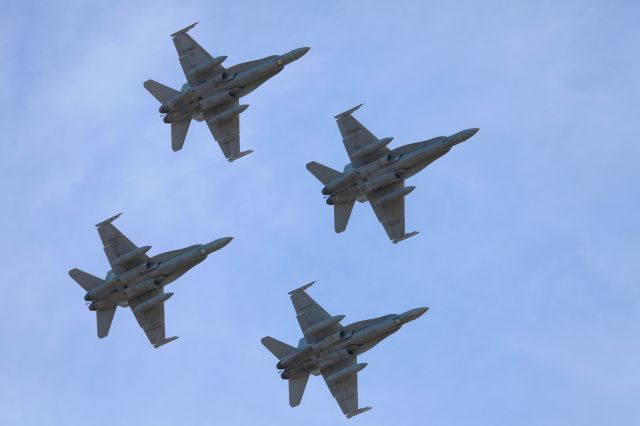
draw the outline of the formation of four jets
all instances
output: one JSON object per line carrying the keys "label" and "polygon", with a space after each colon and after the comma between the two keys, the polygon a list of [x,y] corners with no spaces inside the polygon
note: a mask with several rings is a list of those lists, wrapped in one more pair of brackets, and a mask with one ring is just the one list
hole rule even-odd
{"label": "formation of four jets", "polygon": [[[341,172],[315,162],[307,163],[306,168],[324,185],[322,192],[328,205],[334,206],[335,232],[344,232],[355,202],[369,201],[390,240],[397,243],[418,233],[405,233],[404,212],[404,199],[415,187],[405,185],[405,181],[445,154],[454,146],[472,137],[479,129],[468,129],[447,137],[442,136],[392,149],[387,148],[393,137],[378,139],[352,115],[361,105],[335,116],[350,161]],[[188,33],[195,23],[171,35],[187,80],[180,92],[149,79],[143,85],[161,104],[159,110],[164,116],[163,121],[170,124],[173,151],[182,149],[192,119],[205,121],[229,163],[248,154],[252,150],[240,151],[239,116],[249,105],[240,105],[240,98],[250,93],[289,64],[307,53],[308,47],[295,49],[283,55],[276,55],[226,68],[222,66],[227,56],[212,57]],[[296,348],[268,336],[262,339],[263,345],[278,358],[277,368],[281,371],[281,377],[289,382],[289,401],[291,406],[299,405],[310,374],[322,375],[344,414],[350,418],[372,407],[358,408],[357,375],[367,364],[357,362],[357,356],[365,352],[396,331],[404,324],[424,314],[428,308],[417,308],[398,315],[392,314],[343,326],[344,315],[331,316],[305,292],[312,283],[289,292],[303,336]],[[206,244],[199,244],[149,257],[150,246],[138,247],[112,224],[118,215],[96,224],[110,268],[104,280],[79,269],[73,269],[68,273],[86,292],[85,298],[91,311],[96,311],[98,338],[107,337],[117,307],[130,307],[151,344],[157,348],[178,338],[165,336],[164,303],[174,294],[163,289],[214,252],[226,246],[233,238],[221,238]]]}

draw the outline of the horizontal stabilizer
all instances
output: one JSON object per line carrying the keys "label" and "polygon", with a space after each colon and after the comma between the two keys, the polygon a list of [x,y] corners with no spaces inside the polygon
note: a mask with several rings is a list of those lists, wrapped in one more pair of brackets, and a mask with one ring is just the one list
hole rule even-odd
{"label": "horizontal stabilizer", "polygon": [[155,81],[150,79],[144,82],[143,85],[160,103],[164,104],[169,100],[173,98],[181,92],[176,90]]}
{"label": "horizontal stabilizer", "polygon": [[337,204],[334,205],[334,224],[335,232],[339,233],[343,232],[346,228],[352,211],[355,203],[355,200],[350,202]]}
{"label": "horizontal stabilizer", "polygon": [[310,172],[319,180],[325,185],[341,177],[343,174],[338,171],[323,165],[314,161],[307,163],[306,168]]}
{"label": "horizontal stabilizer", "polygon": [[156,349],[160,347],[177,339],[178,339],[178,336],[173,336],[153,345]]}
{"label": "horizontal stabilizer", "polygon": [[334,117],[335,118],[337,119],[350,114],[352,113],[361,107],[364,104],[360,104],[346,111],[339,114]]}
{"label": "horizontal stabilizer", "polygon": [[107,336],[109,332],[115,313],[116,307],[111,308],[103,310],[96,311],[97,319],[97,333],[99,338],[103,338]]}
{"label": "horizontal stabilizer", "polygon": [[174,37],[180,34],[188,32],[191,29],[195,27],[198,23],[199,22],[196,22],[192,24],[172,34],[171,33],[171,37]]}
{"label": "horizontal stabilizer", "polygon": [[361,408],[352,413],[347,414],[346,417],[349,419],[355,416],[363,413],[372,409],[372,407],[370,406],[366,406],[368,407]]}
{"label": "horizontal stabilizer", "polygon": [[396,244],[400,242],[416,235],[420,232],[418,231],[415,231],[408,233],[396,239],[392,240],[393,243]]}
{"label": "horizontal stabilizer", "polygon": [[304,291],[317,282],[315,281],[313,281],[300,287],[289,292],[288,294],[291,295],[295,293],[296,293]]}
{"label": "horizontal stabilizer", "polygon": [[88,273],[76,268],[75,268],[71,270],[70,269],[69,274],[82,288],[88,292],[101,285],[105,282],[101,279]]}
{"label": "horizontal stabilizer", "polygon": [[119,213],[95,225],[98,228],[102,226],[112,222],[121,216],[124,213]]}
{"label": "horizontal stabilizer", "polygon": [[309,374],[304,375],[304,376],[292,379],[289,380],[289,401],[291,408],[299,405],[301,401],[309,378]]}
{"label": "horizontal stabilizer", "polygon": [[254,151],[250,149],[250,150],[243,151],[236,155],[228,158],[227,159],[228,162],[232,162],[240,158],[250,154],[254,152]]}
{"label": "horizontal stabilizer", "polygon": [[191,119],[186,120],[182,121],[171,124],[172,148],[174,152],[181,150],[184,144],[187,133],[190,125]]}
{"label": "horizontal stabilizer", "polygon": [[285,343],[273,338],[269,336],[265,336],[261,341],[264,346],[275,356],[279,359],[281,359],[287,355],[296,352],[296,348],[293,347]]}

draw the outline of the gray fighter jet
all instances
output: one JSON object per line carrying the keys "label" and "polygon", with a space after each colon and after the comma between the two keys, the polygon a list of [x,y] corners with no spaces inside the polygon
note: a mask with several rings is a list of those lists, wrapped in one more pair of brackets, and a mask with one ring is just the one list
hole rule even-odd
{"label": "gray fighter jet", "polygon": [[221,238],[203,245],[199,244],[184,248],[159,254],[150,258],[145,254],[150,250],[151,246],[137,247],[111,223],[121,215],[119,214],[96,225],[107,257],[112,269],[108,272],[104,280],[78,269],[69,270],[69,275],[87,292],[84,298],[89,303],[89,310],[97,312],[97,333],[99,338],[107,337],[117,306],[130,307],[140,325],[143,329],[152,345],[157,348],[178,338],[177,337],[165,338],[164,303],[174,293],[165,293],[164,288],[206,258],[209,254],[226,246],[233,239],[229,237]]}
{"label": "gray fighter jet", "polygon": [[350,114],[360,108],[361,104],[335,117],[351,162],[346,165],[342,173],[316,162],[309,162],[306,166],[309,171],[325,185],[321,193],[327,197],[326,204],[334,206],[334,226],[337,233],[343,232],[347,226],[355,201],[364,202],[368,200],[391,240],[395,243],[416,235],[417,231],[405,233],[404,197],[416,188],[412,186],[405,187],[404,181],[417,173],[434,161],[449,152],[452,147],[472,137],[480,129],[474,128],[465,130],[448,137],[442,136],[420,142],[409,144],[390,150],[386,146],[392,141],[392,137],[379,139]]}
{"label": "gray fighter jet", "polygon": [[338,403],[343,413],[349,418],[371,409],[371,407],[358,408],[358,392],[357,375],[367,364],[357,362],[357,356],[367,351],[384,339],[400,329],[402,325],[423,315],[429,309],[425,307],[413,309],[398,315],[392,314],[368,320],[361,321],[345,326],[339,325],[345,316],[341,315],[331,316],[304,291],[314,282],[289,292],[296,313],[297,319],[304,335],[296,348],[268,336],[262,339],[262,344],[274,355],[278,358],[277,369],[282,370],[281,378],[289,381],[289,402],[291,407],[299,406],[310,374],[323,376],[333,396]]}
{"label": "gray fighter jet", "polygon": [[282,55],[275,55],[225,68],[221,64],[225,61],[226,56],[213,57],[198,44],[187,32],[194,27],[197,22],[171,35],[187,80],[179,92],[152,80],[144,81],[144,87],[162,104],[159,110],[164,116],[164,123],[171,123],[172,150],[179,151],[183,146],[191,120],[205,121],[228,161],[233,161],[252,152],[252,150],[240,152],[239,123],[239,115],[249,106],[245,104],[240,106],[239,99],[251,92],[282,70],[284,66],[298,59],[308,52],[308,47],[298,48]]}

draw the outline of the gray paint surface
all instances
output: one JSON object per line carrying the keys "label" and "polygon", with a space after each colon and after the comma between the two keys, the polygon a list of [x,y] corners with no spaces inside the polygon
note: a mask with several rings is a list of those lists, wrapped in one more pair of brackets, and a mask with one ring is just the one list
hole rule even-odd
{"label": "gray paint surface", "polygon": [[240,151],[239,115],[248,108],[247,104],[240,105],[240,98],[250,93],[269,79],[280,72],[285,66],[306,54],[310,48],[306,47],[298,48],[282,55],[274,55],[225,68],[222,63],[226,60],[226,56],[213,57],[192,38],[187,32],[197,24],[193,24],[171,35],[183,70],[187,80],[179,92],[153,80],[144,81],[144,87],[162,104],[158,111],[164,115],[163,122],[171,124],[172,150],[177,151],[182,149],[192,118],[198,121],[205,121],[227,160],[231,162],[253,152],[252,150]]}
{"label": "gray paint surface", "polygon": [[174,281],[193,267],[204,260],[209,254],[222,248],[231,241],[232,237],[221,238],[206,244],[198,244],[149,257],[146,253],[150,250],[150,246],[138,247],[111,223],[121,215],[119,214],[96,225],[106,255],[111,267],[104,280],[76,268],[69,271],[69,275],[86,291],[85,301],[89,302],[88,309],[96,312],[98,338],[107,337],[117,306],[130,307],[138,322],[153,346],[157,348],[176,339],[177,336],[165,338],[164,304],[174,293],[164,293],[164,287]]}
{"label": "gray paint surface", "polygon": [[398,330],[405,324],[423,315],[429,309],[425,307],[412,309],[401,314],[391,314],[350,324],[345,326],[340,324],[346,315],[331,315],[318,304],[306,291],[314,282],[289,292],[295,310],[297,319],[304,336],[296,348],[269,336],[262,338],[262,343],[278,360],[276,368],[281,370],[281,378],[287,380],[289,385],[289,402],[292,407],[299,406],[310,375],[322,375],[332,395],[336,400],[345,416],[349,418],[371,409],[371,407],[359,408],[357,373],[366,367],[367,363],[358,363],[357,357],[367,351]]}
{"label": "gray paint surface", "polygon": [[352,115],[362,104],[339,114],[335,117],[351,162],[346,165],[342,173],[316,162],[308,162],[306,168],[325,185],[322,191],[328,205],[334,205],[334,228],[337,233],[343,232],[347,226],[355,201],[369,201],[378,219],[383,226],[390,240],[397,243],[417,234],[417,231],[406,233],[404,199],[415,187],[405,187],[405,180],[422,170],[434,161],[448,153],[452,147],[471,138],[479,129],[475,128],[464,130],[447,137],[441,136],[427,140],[405,145],[391,150],[386,146],[394,139],[390,137],[380,139],[375,136]]}

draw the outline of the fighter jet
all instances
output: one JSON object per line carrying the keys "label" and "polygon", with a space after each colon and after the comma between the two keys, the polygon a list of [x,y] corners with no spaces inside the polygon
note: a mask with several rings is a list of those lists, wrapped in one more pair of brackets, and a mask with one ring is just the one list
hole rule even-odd
{"label": "fighter jet", "polygon": [[275,55],[225,68],[221,65],[227,57],[223,56],[213,57],[196,42],[187,32],[197,24],[197,22],[171,35],[187,80],[180,91],[175,90],[152,80],[144,81],[144,87],[162,104],[158,111],[164,115],[163,122],[171,124],[172,148],[174,152],[182,149],[191,120],[205,121],[228,161],[233,161],[254,151],[251,150],[240,152],[239,125],[239,114],[248,108],[247,104],[240,105],[239,99],[251,92],[282,70],[284,66],[300,58],[309,51],[309,47],[298,48],[282,55]]}
{"label": "fighter jet", "polygon": [[386,146],[394,139],[390,136],[379,140],[351,114],[363,105],[361,104],[335,116],[343,141],[351,162],[345,166],[342,173],[314,161],[307,163],[306,168],[325,185],[321,193],[326,196],[326,204],[334,206],[334,226],[337,233],[343,232],[347,226],[355,201],[364,202],[368,200],[392,242],[397,243],[417,234],[417,231],[405,233],[404,197],[414,190],[414,186],[405,187],[404,181],[450,151],[452,147],[472,137],[479,129],[475,128],[467,129],[450,136],[441,136],[421,142],[409,144],[390,150]]}
{"label": "fighter jet", "polygon": [[429,309],[425,307],[413,309],[398,315],[392,314],[343,326],[339,323],[344,319],[345,315],[331,316],[304,291],[315,283],[313,282],[289,292],[303,336],[296,348],[268,336],[261,339],[262,343],[278,360],[276,368],[281,371],[281,378],[289,381],[289,402],[291,407],[299,406],[310,374],[317,375],[321,374],[345,416],[349,418],[371,409],[371,407],[358,408],[358,396],[357,373],[368,365],[364,363],[358,363],[357,356],[367,351],[384,339],[397,331],[405,324],[423,315]]}
{"label": "fighter jet", "polygon": [[172,292],[164,293],[164,287],[174,281],[203,260],[211,253],[224,247],[231,241],[232,237],[221,238],[203,245],[199,244],[184,248],[159,254],[150,258],[145,254],[150,250],[150,246],[137,247],[111,223],[122,214],[118,214],[96,225],[107,257],[112,269],[108,271],[104,280],[78,269],[69,270],[69,275],[87,292],[84,298],[89,303],[88,309],[97,313],[97,333],[99,338],[107,337],[117,306],[130,307],[140,325],[152,345],[157,348],[178,338],[177,336],[165,339],[164,302],[172,296]]}

